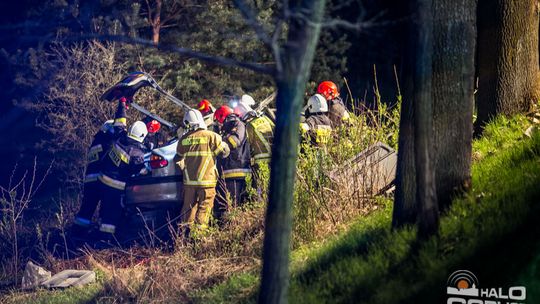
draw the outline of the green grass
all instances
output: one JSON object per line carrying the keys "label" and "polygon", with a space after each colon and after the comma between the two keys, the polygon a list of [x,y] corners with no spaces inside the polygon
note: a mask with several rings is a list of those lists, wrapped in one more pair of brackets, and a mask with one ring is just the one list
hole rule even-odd
{"label": "green grass", "polygon": [[[422,243],[416,242],[416,230],[412,227],[391,232],[392,200],[381,199],[380,208],[366,217],[360,217],[345,231],[339,233],[323,242],[306,243],[291,253],[291,274],[290,303],[445,303],[446,281],[450,273],[459,269],[469,269],[478,276],[480,288],[525,285],[527,289],[527,303],[540,303],[540,224],[540,153],[540,134],[535,134],[532,139],[522,136],[528,122],[525,117],[519,116],[513,119],[500,118],[487,127],[484,138],[474,141],[473,148],[477,159],[472,168],[472,190],[465,196],[455,200],[450,210],[442,218],[438,237]],[[256,271],[232,275],[228,280],[209,289],[195,290],[191,295],[194,303],[256,303],[259,275]],[[81,303],[114,300],[103,296],[103,283],[99,282],[80,289],[76,288],[54,291],[41,290],[31,294],[14,294],[5,298],[8,303]]]}
{"label": "green grass", "polygon": [[[394,232],[390,231],[391,217],[391,202],[386,202],[381,209],[364,218],[360,218],[348,231],[310,249],[304,247],[292,253],[292,276],[290,294],[290,303],[446,303],[446,280],[453,271],[460,269],[468,269],[477,275],[481,288],[525,285],[527,289],[527,303],[540,303],[540,224],[540,161],[540,135],[536,134],[530,139],[522,135],[528,121],[523,116],[512,119],[500,118],[486,128],[485,137],[474,142],[474,150],[478,160],[472,166],[472,190],[465,196],[456,200],[447,214],[442,217],[439,236],[422,243],[416,242],[416,231],[411,227]],[[226,294],[236,294],[229,282],[239,280],[241,276],[234,276],[226,283],[200,293],[214,302],[228,302]],[[242,302],[255,302],[257,290],[253,289]],[[257,284],[257,277],[251,276],[250,284]]]}
{"label": "green grass", "polygon": [[95,302],[95,300],[99,295],[103,287],[101,283],[94,283],[81,287],[75,287],[64,289],[53,290],[39,289],[38,291],[26,293],[19,293],[11,295],[7,295],[3,300],[0,296],[0,303],[11,303],[46,304],[84,303],[90,303]]}
{"label": "green grass", "polygon": [[249,273],[241,273],[233,276],[225,282],[205,291],[195,291],[192,296],[192,300],[196,303],[214,304],[223,303],[255,303],[254,296],[257,286],[259,283],[259,278],[257,274]]}

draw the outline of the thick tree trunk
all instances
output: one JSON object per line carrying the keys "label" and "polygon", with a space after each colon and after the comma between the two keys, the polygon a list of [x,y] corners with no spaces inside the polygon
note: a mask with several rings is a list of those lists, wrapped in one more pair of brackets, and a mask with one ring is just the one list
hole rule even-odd
{"label": "thick tree trunk", "polygon": [[299,19],[291,19],[287,42],[282,54],[283,67],[276,76],[277,92],[277,119],[272,153],[271,174],[269,193],[269,200],[266,214],[262,278],[259,299],[259,303],[287,303],[289,279],[289,263],[290,241],[292,222],[292,206],[299,136],[299,121],[303,98],[320,32],[320,23],[324,12],[325,0],[302,0],[294,10],[299,13],[304,15],[309,24]]}
{"label": "thick tree trunk", "polygon": [[418,220],[420,237],[425,237],[436,233],[438,226],[438,207],[435,192],[435,176],[432,165],[432,159],[435,155],[432,152],[432,138],[433,134],[432,115],[432,76],[433,38],[433,23],[432,0],[417,0],[418,12],[417,43],[418,55],[415,66],[415,74],[414,107],[415,135],[414,139],[415,147],[415,152],[417,196],[420,211]]}
{"label": "thick tree trunk", "polygon": [[393,218],[393,227],[398,227],[419,221],[419,232],[421,236],[427,236],[436,232],[438,225],[438,211],[435,194],[435,176],[432,169],[432,82],[432,53],[433,49],[432,38],[433,23],[432,10],[432,0],[418,0],[411,3],[410,37],[407,49],[405,71],[408,76],[405,81],[398,154],[398,164],[397,185]]}
{"label": "thick tree trunk", "polygon": [[505,0],[479,0],[478,5],[478,65],[479,87],[477,99],[478,116],[475,125],[475,131],[480,134],[484,126],[490,119],[499,114],[510,115],[528,110],[531,104],[539,99],[539,25],[538,0],[521,0],[517,1]]}
{"label": "thick tree trunk", "polygon": [[[415,159],[414,128],[414,111],[412,99],[412,79],[410,80],[405,80],[399,131],[398,152],[398,156],[396,178],[396,190],[394,199],[393,218],[392,224],[393,228],[398,228],[408,224],[412,224],[416,223],[418,211],[416,196],[416,180]],[[411,92],[407,93],[407,87],[411,87]],[[407,73],[404,75],[413,75]],[[407,76],[408,79],[413,76]]]}
{"label": "thick tree trunk", "polygon": [[472,142],[472,127],[474,76],[474,56],[476,37],[476,0],[438,0],[433,2],[434,24],[433,30],[434,38],[433,61],[433,115],[435,154],[436,154],[435,165],[437,200],[441,209],[446,209],[450,204],[453,197],[469,186]]}

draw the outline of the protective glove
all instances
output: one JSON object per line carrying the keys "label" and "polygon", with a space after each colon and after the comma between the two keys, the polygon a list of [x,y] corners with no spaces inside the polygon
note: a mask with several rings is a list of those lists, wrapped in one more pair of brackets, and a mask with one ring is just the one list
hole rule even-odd
{"label": "protective glove", "polygon": [[122,104],[126,110],[129,109],[129,105],[132,101],[132,99],[131,98],[121,97],[119,100]]}

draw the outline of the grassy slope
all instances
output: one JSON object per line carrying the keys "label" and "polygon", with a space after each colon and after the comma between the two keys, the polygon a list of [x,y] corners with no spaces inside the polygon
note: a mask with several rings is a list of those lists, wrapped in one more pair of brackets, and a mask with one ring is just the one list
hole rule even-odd
{"label": "grassy slope", "polygon": [[[540,186],[540,134],[529,140],[521,136],[527,119],[519,117],[513,120],[500,119],[487,129],[485,138],[474,143],[475,158],[480,160],[473,165],[473,190],[466,197],[456,200],[451,210],[441,221],[440,237],[420,245],[415,243],[415,230],[406,229],[395,232],[390,231],[392,202],[386,200],[380,209],[367,217],[359,218],[347,231],[321,243],[308,244],[292,253],[291,303],[429,303],[444,302],[446,281],[449,274],[456,269],[469,269],[477,275],[481,287],[502,287],[522,284],[528,287],[527,303],[540,303],[540,225]],[[229,280],[210,289],[193,292],[193,301],[202,303],[255,302],[259,273],[244,273],[232,276]],[[98,283],[82,288],[73,288],[62,291],[44,291],[28,294],[14,294],[3,299],[13,303],[77,303],[94,302],[99,298],[103,288],[101,278]]]}
{"label": "grassy slope", "polygon": [[[501,118],[487,128],[484,138],[474,142],[475,161],[473,168],[473,189],[468,195],[455,201],[450,211],[441,219],[440,236],[420,245],[415,242],[415,231],[411,228],[393,232],[389,230],[391,219],[391,202],[387,202],[382,209],[365,218],[359,219],[348,231],[313,249],[304,248],[293,253],[293,278],[291,284],[291,303],[428,303],[445,302],[446,281],[450,273],[459,269],[469,269],[477,275],[481,287],[508,287],[522,284],[528,288],[527,303],[540,303],[540,229],[538,223],[540,219],[540,139],[538,132],[531,140],[521,135],[528,121],[523,117],[518,117],[512,120]],[[204,303],[223,302],[254,302],[257,274],[241,274],[212,289],[197,293],[194,297]]]}

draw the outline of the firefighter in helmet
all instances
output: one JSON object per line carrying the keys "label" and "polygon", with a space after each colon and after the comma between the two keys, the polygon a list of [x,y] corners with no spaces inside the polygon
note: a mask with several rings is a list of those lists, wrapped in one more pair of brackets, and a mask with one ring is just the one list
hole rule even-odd
{"label": "firefighter in helmet", "polygon": [[161,128],[161,123],[155,119],[151,117],[146,117],[143,121],[146,125],[148,133],[145,139],[144,143],[150,151],[151,150],[163,146],[166,142],[166,138],[162,132],[160,132]]}
{"label": "firefighter in helmet", "polygon": [[81,206],[74,220],[73,232],[74,236],[83,236],[88,233],[91,226],[91,221],[94,213],[99,203],[102,199],[102,191],[98,178],[101,173],[101,160],[108,151],[113,143],[126,132],[126,98],[119,99],[117,110],[115,114],[115,119],[106,121],[95,135],[88,151],[87,156],[87,164],[85,172],[83,194]]}
{"label": "firefighter in helmet", "polygon": [[317,94],[324,96],[328,103],[328,115],[332,123],[332,127],[336,128],[349,121],[350,115],[347,109],[342,100],[339,96],[339,92],[337,86],[334,82],[330,81],[323,81],[318,85],[317,90]]}
{"label": "firefighter in helmet", "polygon": [[[233,111],[229,106],[224,105],[217,109],[214,115],[214,119],[219,127],[220,134],[230,150],[230,155],[226,158],[219,161],[219,166],[221,170],[221,176],[225,183],[225,187],[232,201],[232,206],[236,207],[242,205],[246,198],[246,179],[251,172],[250,161],[250,148],[247,136],[245,124]],[[222,194],[225,192],[221,190],[216,200],[217,202],[214,209],[214,213],[219,220],[228,209],[227,196]]]}
{"label": "firefighter in helmet", "polygon": [[208,99],[203,99],[197,104],[197,108],[201,113],[203,117],[206,124],[207,128],[213,125],[213,115],[214,114],[216,110]]}
{"label": "firefighter in helmet", "polygon": [[326,99],[321,94],[315,94],[308,99],[307,106],[306,120],[300,124],[302,134],[306,138],[310,140],[311,144],[318,146],[322,146],[327,143],[330,138],[332,130],[332,122],[327,114],[329,111]]}
{"label": "firefighter in helmet", "polygon": [[177,155],[175,160],[179,165],[183,172],[183,182],[184,188],[183,205],[181,211],[181,221],[186,226],[184,232],[186,236],[190,235],[194,228],[203,229],[207,227],[211,210],[213,206],[216,193],[215,189],[218,177],[216,165],[216,157],[227,157],[229,154],[229,147],[222,140],[221,136],[214,132],[208,131],[201,112],[193,109],[185,113],[183,121],[187,131],[179,140],[177,148]]}
{"label": "firefighter in helmet", "polygon": [[271,119],[267,116],[256,112],[248,103],[240,102],[234,110],[237,115],[245,122],[248,139],[250,147],[253,178],[253,185],[257,190],[259,197],[262,193],[262,186],[260,182],[262,172],[264,167],[268,168],[270,164],[275,125]]}
{"label": "firefighter in helmet", "polygon": [[114,142],[101,161],[102,171],[98,179],[102,183],[103,199],[102,207],[100,210],[101,220],[100,230],[104,239],[111,239],[116,232],[116,227],[122,216],[122,200],[127,181],[133,176],[141,174],[146,174],[147,170],[144,164],[144,154],[148,151],[144,141],[148,131],[145,123],[141,121],[136,121],[128,130],[125,134]]}

